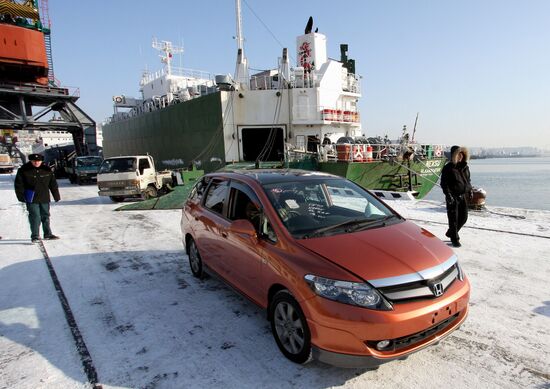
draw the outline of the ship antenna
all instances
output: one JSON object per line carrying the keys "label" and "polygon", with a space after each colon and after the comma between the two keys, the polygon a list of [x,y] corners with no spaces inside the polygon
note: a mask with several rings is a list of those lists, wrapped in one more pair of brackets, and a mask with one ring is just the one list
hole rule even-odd
{"label": "ship antenna", "polygon": [[166,65],[166,73],[168,76],[171,75],[171,63],[173,54],[179,54],[184,52],[183,47],[179,46],[173,46],[171,41],[158,41],[156,37],[153,38],[152,47],[158,50],[164,54],[159,55],[161,62]]}
{"label": "ship antenna", "polygon": [[241,4],[240,0],[235,0],[236,12],[236,36],[235,38],[237,42],[237,61],[235,75],[234,79],[239,83],[242,88],[248,89],[249,82],[248,73],[248,66],[246,57],[244,53],[244,39],[242,35],[242,25],[241,8]]}
{"label": "ship antenna", "polygon": [[417,111],[417,113],[414,125],[411,139],[411,143],[414,143],[414,138],[416,130],[417,123],[419,114]]}

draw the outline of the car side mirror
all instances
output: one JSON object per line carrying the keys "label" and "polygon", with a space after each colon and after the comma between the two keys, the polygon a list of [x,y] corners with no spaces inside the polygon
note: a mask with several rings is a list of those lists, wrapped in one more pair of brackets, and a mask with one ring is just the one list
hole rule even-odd
{"label": "car side mirror", "polygon": [[240,219],[232,222],[230,226],[230,231],[237,234],[248,235],[246,236],[253,237],[257,235],[256,231],[253,225],[249,220],[244,219]]}

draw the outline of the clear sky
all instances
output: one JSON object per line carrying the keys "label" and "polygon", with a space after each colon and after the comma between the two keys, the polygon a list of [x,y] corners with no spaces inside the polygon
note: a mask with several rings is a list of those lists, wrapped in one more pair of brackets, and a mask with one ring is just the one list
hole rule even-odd
{"label": "clear sky", "polygon": [[[550,149],[550,0],[463,0],[459,1],[429,0],[348,1],[242,0],[245,49],[251,69],[275,68],[284,45],[296,59],[295,37],[303,33],[308,17],[313,15],[314,27],[327,36],[329,57],[339,59],[339,43],[349,43],[349,57],[356,60],[356,70],[362,77],[363,96],[360,102],[363,131],[369,136],[388,134],[392,139],[399,135],[404,124],[412,130],[417,111],[419,115],[416,138],[425,143],[461,144],[471,146],[534,146]],[[185,52],[182,58],[175,57],[174,65],[219,74],[234,73],[236,53],[234,0],[175,1],[107,0],[81,1],[49,0],[55,75],[64,85],[80,87],[79,105],[95,120],[101,122],[112,113],[112,95],[139,96],[139,80],[143,69],[156,70],[162,68],[156,51],[151,48],[152,36],[184,45]]]}

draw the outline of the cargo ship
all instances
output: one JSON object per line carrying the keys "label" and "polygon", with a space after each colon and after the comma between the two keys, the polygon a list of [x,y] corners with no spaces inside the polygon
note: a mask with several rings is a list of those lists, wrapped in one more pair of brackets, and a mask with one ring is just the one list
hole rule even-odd
{"label": "cargo ship", "polygon": [[287,48],[283,49],[276,68],[250,75],[241,32],[240,4],[237,0],[237,63],[234,75],[213,75],[200,71],[172,67],[172,57],[184,50],[170,42],[153,40],[153,48],[160,51],[164,68],[156,73],[144,73],[140,83],[141,97],[113,96],[114,114],[103,127],[104,157],[150,153],[161,168],[199,168],[208,172],[228,166],[247,168],[274,166],[306,169],[332,173],[348,178],[366,188],[379,191],[408,191],[418,198],[425,196],[436,183],[445,161],[442,146],[415,143],[405,131],[399,142],[364,137],[361,125],[361,116],[357,104],[362,95],[361,78],[355,71],[355,61],[347,57],[348,45],[340,44],[340,60],[330,59],[327,54],[327,37],[313,30],[313,22],[310,18],[303,33],[296,38],[296,63],[291,67]]}

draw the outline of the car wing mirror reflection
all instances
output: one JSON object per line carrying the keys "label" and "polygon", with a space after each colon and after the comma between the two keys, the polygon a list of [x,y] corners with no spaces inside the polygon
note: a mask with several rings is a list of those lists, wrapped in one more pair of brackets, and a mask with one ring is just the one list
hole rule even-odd
{"label": "car wing mirror reflection", "polygon": [[231,232],[238,234],[246,235],[250,237],[252,237],[256,236],[256,231],[253,225],[249,220],[244,219],[240,219],[232,222],[229,228]]}

